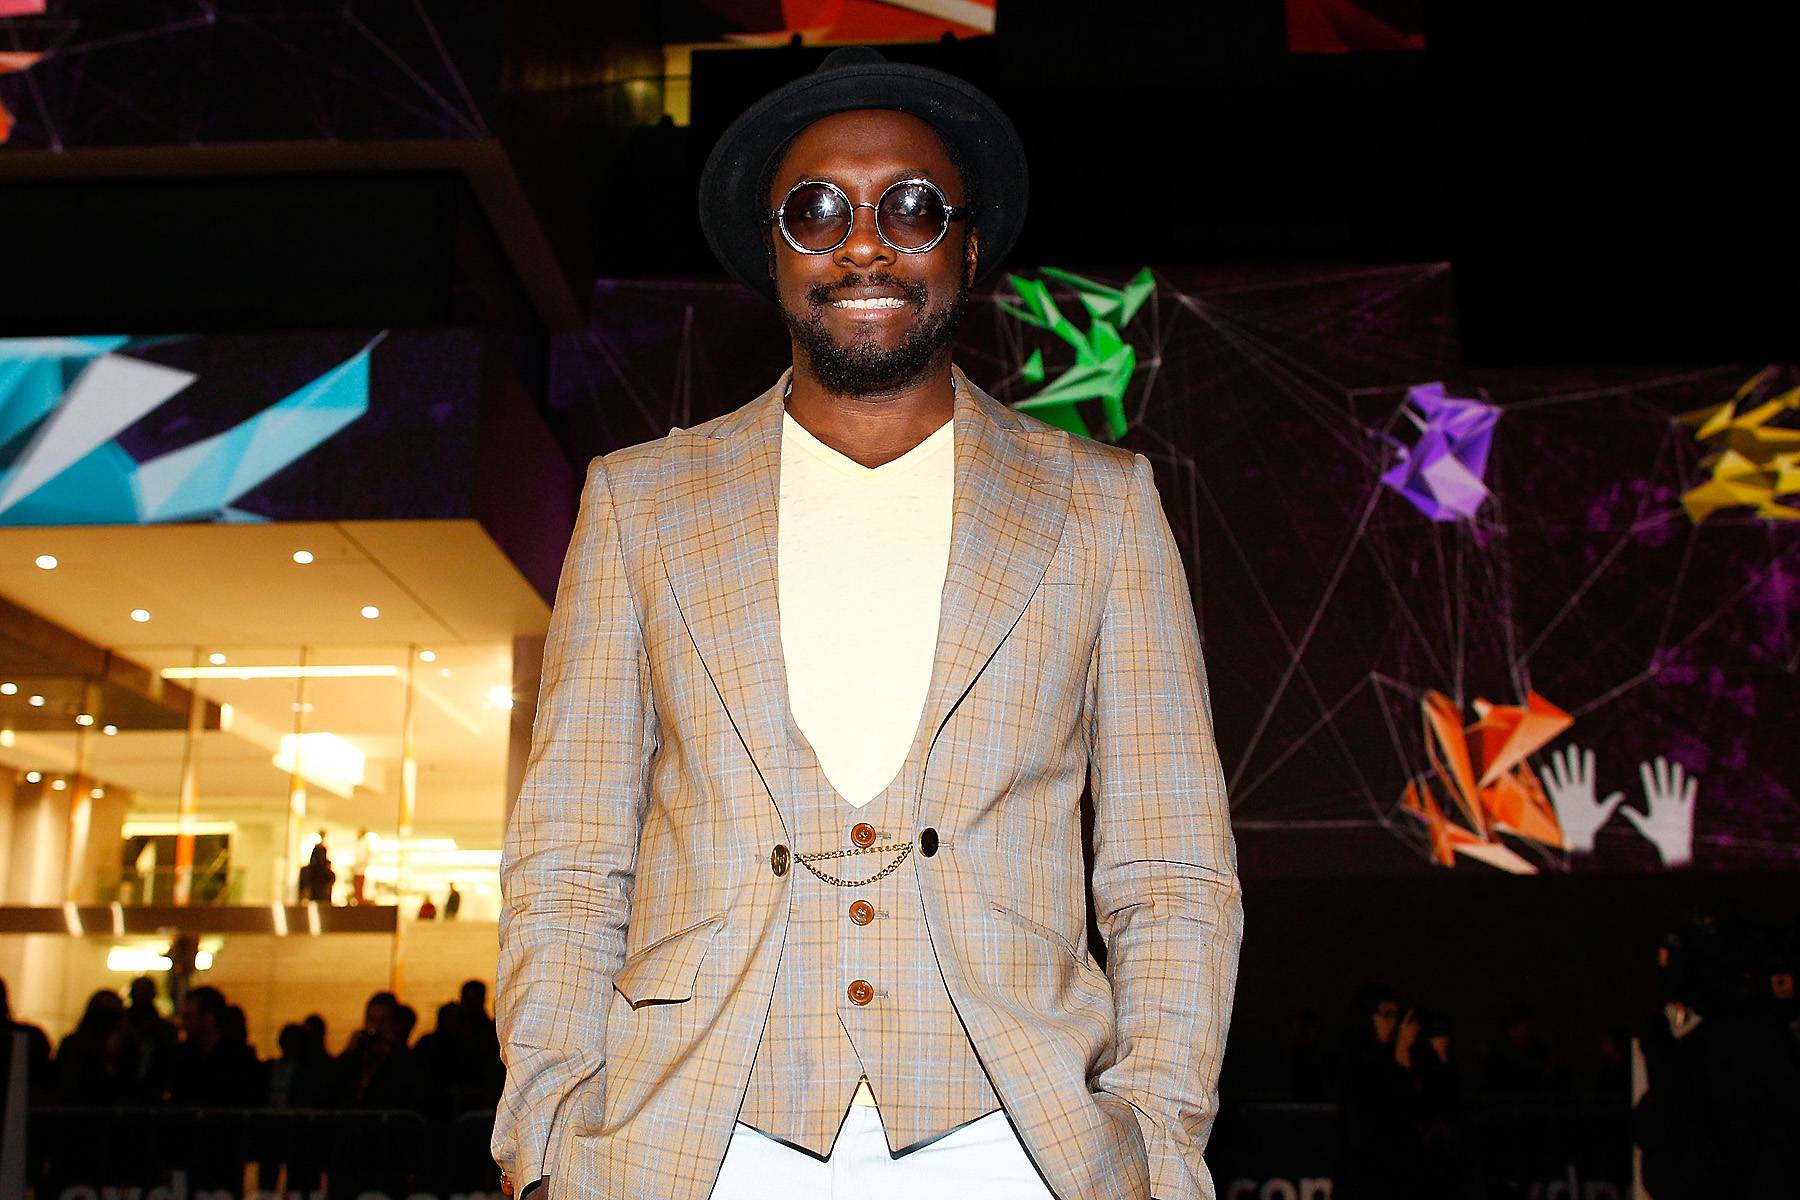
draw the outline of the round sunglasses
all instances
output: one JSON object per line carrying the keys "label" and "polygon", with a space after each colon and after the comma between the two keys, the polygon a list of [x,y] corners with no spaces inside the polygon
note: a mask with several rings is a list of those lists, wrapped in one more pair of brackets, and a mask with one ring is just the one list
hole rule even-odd
{"label": "round sunglasses", "polygon": [[941,189],[927,178],[909,178],[892,183],[874,203],[854,203],[840,186],[825,180],[802,180],[788,191],[781,206],[768,214],[792,249],[805,254],[825,254],[836,250],[849,241],[857,208],[874,208],[876,233],[883,244],[899,252],[913,254],[929,252],[943,239],[950,221],[968,218],[972,209],[950,205]]}

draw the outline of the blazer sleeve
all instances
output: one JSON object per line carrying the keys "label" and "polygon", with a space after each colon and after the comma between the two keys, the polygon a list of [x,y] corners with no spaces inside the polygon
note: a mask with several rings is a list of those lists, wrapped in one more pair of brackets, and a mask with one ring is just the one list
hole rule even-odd
{"label": "blazer sleeve", "polygon": [[657,744],[647,653],[628,583],[608,476],[602,459],[591,465],[549,623],[532,742],[523,784],[507,825],[502,854],[496,1018],[506,1075],[492,1140],[493,1155],[521,1188],[552,1174],[567,1115],[584,1093],[597,1105],[604,1085],[606,1023],[613,978],[622,964],[650,766]]}
{"label": "blazer sleeve", "polygon": [[1180,554],[1164,514],[1147,459],[1135,454],[1116,556],[1096,649],[1088,722],[1091,793],[1095,810],[1093,892],[1116,1004],[1117,1060],[1097,1078],[1098,1089],[1128,1101],[1135,1111],[1148,1151],[1153,1196],[1161,1200],[1210,1200],[1215,1191],[1203,1155],[1218,1109],[1217,1085],[1233,1001],[1244,913],[1224,781],[1214,736],[1198,629]]}

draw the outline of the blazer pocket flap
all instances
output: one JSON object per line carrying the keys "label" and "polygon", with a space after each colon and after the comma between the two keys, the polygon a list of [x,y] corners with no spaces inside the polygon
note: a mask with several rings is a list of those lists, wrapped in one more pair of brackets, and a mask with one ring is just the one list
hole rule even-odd
{"label": "blazer pocket flap", "polygon": [[614,987],[635,1008],[652,1003],[677,1003],[692,999],[694,982],[713,938],[724,923],[724,914],[718,914],[653,941],[627,958],[613,980]]}
{"label": "blazer pocket flap", "polygon": [[1079,963],[1085,959],[1086,955],[1065,937],[1011,909],[996,902],[990,902],[990,907],[995,914],[1026,931],[1050,943],[1062,951],[1069,958]]}
{"label": "blazer pocket flap", "polygon": [[1110,988],[1110,984],[1105,974],[1089,956],[1084,949],[1057,932],[997,902],[990,902],[990,907],[996,915],[1057,948],[1081,973]]}

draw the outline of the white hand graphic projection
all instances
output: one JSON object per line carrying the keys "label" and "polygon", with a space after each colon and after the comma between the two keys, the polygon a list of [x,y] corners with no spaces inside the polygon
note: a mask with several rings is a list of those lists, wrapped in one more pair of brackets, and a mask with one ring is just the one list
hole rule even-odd
{"label": "white hand graphic projection", "polygon": [[1630,808],[1623,809],[1624,814],[1645,838],[1655,846],[1665,867],[1687,866],[1692,863],[1693,821],[1698,779],[1687,775],[1680,765],[1659,755],[1653,762],[1640,763],[1639,771],[1648,808],[1647,815]]}
{"label": "white hand graphic projection", "polygon": [[1622,791],[1614,791],[1601,801],[1595,799],[1595,752],[1572,745],[1551,755],[1543,780],[1564,835],[1564,848],[1575,853],[1593,853],[1597,831],[1606,824],[1624,797]]}

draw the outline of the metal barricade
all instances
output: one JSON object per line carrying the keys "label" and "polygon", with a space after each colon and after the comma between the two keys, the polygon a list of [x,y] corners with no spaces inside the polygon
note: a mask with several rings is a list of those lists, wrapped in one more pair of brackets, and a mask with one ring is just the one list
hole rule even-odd
{"label": "metal barricade", "polygon": [[411,1111],[355,1110],[36,1107],[30,1111],[27,1145],[28,1170],[37,1200],[94,1200],[106,1196],[131,1196],[136,1200],[236,1200],[261,1192],[269,1200],[350,1200],[378,1192],[394,1200],[421,1195],[472,1200],[484,1192],[498,1195],[498,1176],[487,1150],[494,1114],[477,1111],[452,1120],[430,1121]]}

